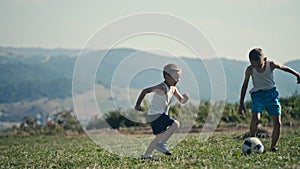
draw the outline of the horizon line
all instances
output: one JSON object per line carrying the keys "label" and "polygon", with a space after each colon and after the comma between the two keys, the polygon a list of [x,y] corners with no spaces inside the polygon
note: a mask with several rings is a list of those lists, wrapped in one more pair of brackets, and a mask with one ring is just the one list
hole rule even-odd
{"label": "horizon line", "polygon": [[[30,46],[32,47],[26,46],[14,46],[8,45],[6,46],[0,45],[0,49],[3,48],[12,49],[23,50],[21,49],[27,50],[25,49],[30,49],[49,50],[47,51],[56,50],[77,51],[79,52],[83,49],[77,48],[58,47],[38,47]],[[85,50],[93,52],[101,51],[114,50],[128,50],[139,51],[143,52],[143,50],[134,48],[126,47],[118,47],[120,48],[106,49],[94,49],[90,48],[86,49]],[[225,56],[219,56],[217,57],[212,59],[225,59],[234,61],[247,62],[248,62],[246,58],[245,60],[240,59],[232,58]],[[149,52],[145,52],[145,53],[149,53],[161,56],[162,57],[173,57],[171,56],[163,55],[158,53],[152,52],[154,53]],[[182,58],[193,59],[197,59],[197,58],[189,56],[185,56],[181,55],[178,57]],[[300,60],[300,58],[298,59],[290,60],[285,62],[284,64],[287,63]],[[213,60],[211,59],[203,59],[206,60]]]}

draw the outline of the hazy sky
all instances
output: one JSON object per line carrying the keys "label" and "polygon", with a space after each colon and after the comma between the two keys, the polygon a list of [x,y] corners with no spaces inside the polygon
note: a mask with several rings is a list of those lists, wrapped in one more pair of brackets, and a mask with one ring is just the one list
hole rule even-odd
{"label": "hazy sky", "polygon": [[[31,47],[58,48],[82,48],[88,39],[98,30],[105,25],[121,17],[137,13],[148,12],[159,12],[176,16],[184,19],[195,26],[204,33],[214,46],[220,56],[232,59],[243,60],[247,60],[247,54],[250,49],[258,46],[263,48],[271,59],[282,63],[296,59],[300,59],[299,51],[300,29],[300,0],[251,0],[190,0],[186,1],[172,0],[154,1],[156,0],[124,0],[120,1],[88,0],[89,1],[80,0],[0,0],[0,46]],[[120,47],[130,47],[138,49],[143,49],[147,44],[148,38],[155,42],[157,37],[148,37],[144,36],[129,40],[120,45]],[[178,55],[190,55],[183,50],[175,45],[174,52]],[[167,43],[173,43],[169,40],[160,39],[154,44],[163,46]]]}

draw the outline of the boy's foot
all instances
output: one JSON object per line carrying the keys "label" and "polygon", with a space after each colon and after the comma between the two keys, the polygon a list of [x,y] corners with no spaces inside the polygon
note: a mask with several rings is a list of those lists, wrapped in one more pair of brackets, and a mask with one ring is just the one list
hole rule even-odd
{"label": "boy's foot", "polygon": [[279,151],[278,148],[274,147],[270,149],[271,152],[275,152]]}
{"label": "boy's foot", "polygon": [[153,156],[149,154],[143,154],[142,156],[141,154],[141,159],[153,159]]}
{"label": "boy's foot", "polygon": [[172,153],[168,150],[167,145],[167,143],[157,143],[155,148],[159,151],[167,155],[172,155]]}

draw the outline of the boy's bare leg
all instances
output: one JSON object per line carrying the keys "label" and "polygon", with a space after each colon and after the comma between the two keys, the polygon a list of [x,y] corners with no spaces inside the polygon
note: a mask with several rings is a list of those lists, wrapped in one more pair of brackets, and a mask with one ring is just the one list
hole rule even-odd
{"label": "boy's bare leg", "polygon": [[256,135],[257,129],[258,131],[258,126],[260,119],[260,114],[259,112],[255,112],[253,113],[252,114],[252,118],[250,126],[250,137],[255,137]]}
{"label": "boy's bare leg", "polygon": [[161,139],[160,142],[166,142],[172,135],[180,126],[180,124],[176,119],[171,126],[166,130]]}
{"label": "boy's bare leg", "polygon": [[149,145],[145,153],[146,154],[151,154],[153,151],[156,145],[162,138],[164,134],[165,133],[161,133],[161,134],[156,135],[155,139],[153,140],[152,141]]}
{"label": "boy's bare leg", "polygon": [[271,149],[276,147],[278,139],[279,139],[281,126],[281,115],[274,115],[276,116],[272,116],[272,119],[274,124],[273,128],[272,137]]}
{"label": "boy's bare leg", "polygon": [[163,133],[156,135],[155,139],[151,142],[146,151],[145,154],[151,154],[155,148],[156,144],[159,142],[166,142],[175,131],[180,127],[180,124],[176,119],[173,124]]}

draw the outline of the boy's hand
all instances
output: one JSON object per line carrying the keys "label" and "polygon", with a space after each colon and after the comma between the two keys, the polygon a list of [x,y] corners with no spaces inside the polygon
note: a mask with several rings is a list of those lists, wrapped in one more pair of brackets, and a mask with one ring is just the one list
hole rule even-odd
{"label": "boy's hand", "polygon": [[189,99],[189,94],[185,93],[181,96],[183,96],[183,99],[181,101],[182,104],[185,104]]}
{"label": "boy's hand", "polygon": [[238,110],[239,114],[240,114],[244,116],[246,111],[245,106],[244,108],[244,104],[240,104]]}
{"label": "boy's hand", "polygon": [[142,109],[140,105],[136,105],[135,108],[135,110],[140,111],[142,111]]}

